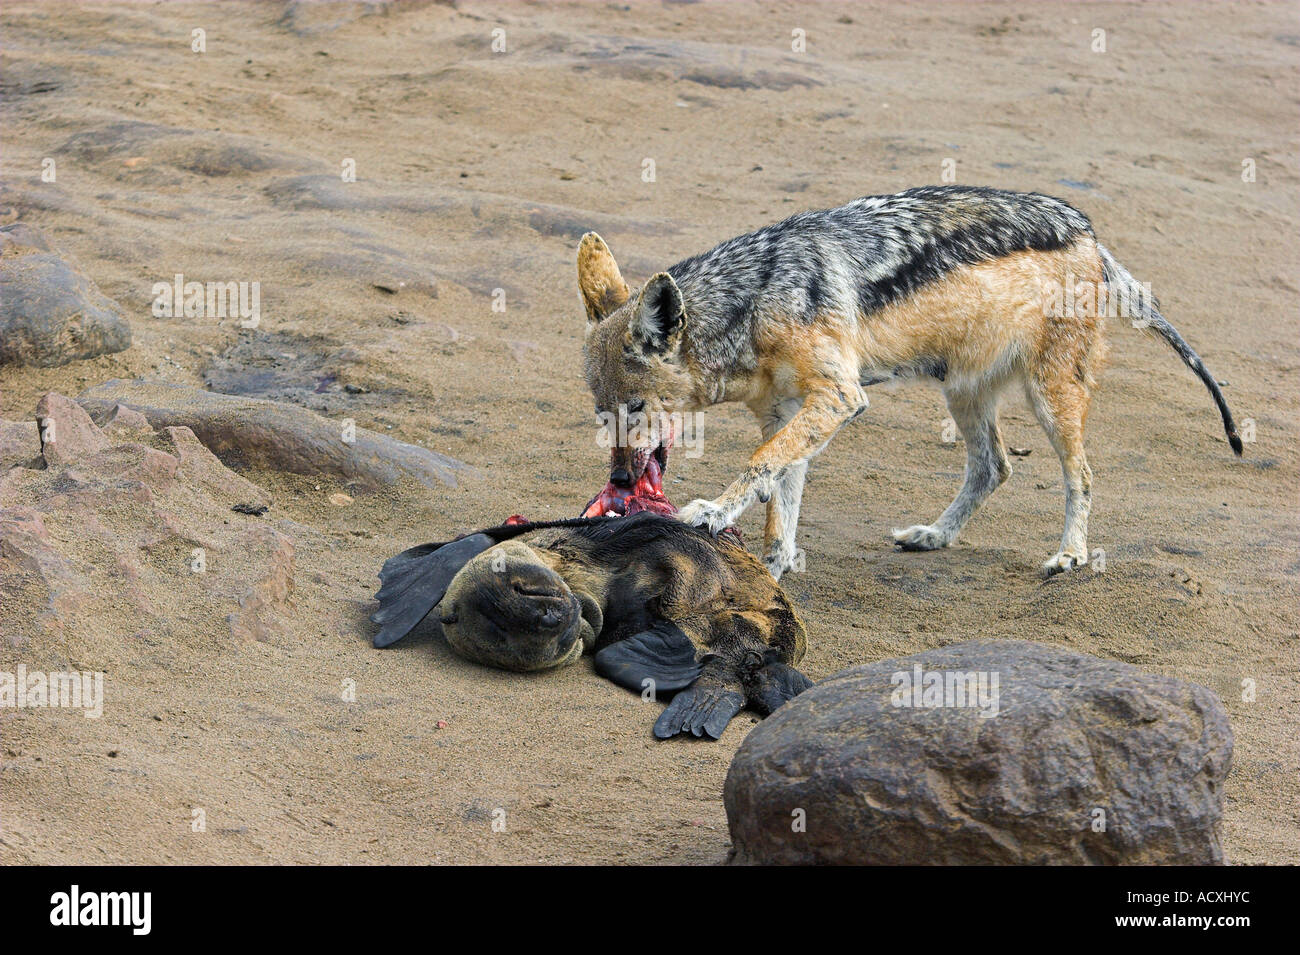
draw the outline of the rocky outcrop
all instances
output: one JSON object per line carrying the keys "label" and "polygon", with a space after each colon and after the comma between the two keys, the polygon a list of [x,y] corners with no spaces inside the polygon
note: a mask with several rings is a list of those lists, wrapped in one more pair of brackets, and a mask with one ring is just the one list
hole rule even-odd
{"label": "rocky outcrop", "polygon": [[1222,864],[1219,833],[1224,783],[1232,754],[1232,732],[1218,697],[1205,687],[1038,643],[981,640],[844,670],[796,698],[751,731],[738,751],[727,775],[724,798],[737,861],[750,863],[943,864]]}
{"label": "rocky outcrop", "polygon": [[392,485],[409,478],[429,487],[456,485],[458,477],[472,474],[472,469],[453,458],[336,420],[328,419],[297,406],[254,398],[225,395],[163,382],[115,379],[84,392],[77,400],[97,417],[121,406],[142,414],[155,429],[176,426],[190,429],[208,449],[230,466],[252,465],[308,475],[330,475],[369,486]]}
{"label": "rocky outcrop", "polygon": [[0,364],[55,366],[127,349],[131,342],[131,331],[120,307],[100,292],[94,282],[53,249],[41,233],[19,221],[0,228]]}
{"label": "rocky outcrop", "polygon": [[128,650],[164,646],[164,639],[210,645],[213,633],[227,632],[232,640],[271,640],[285,633],[294,573],[294,540],[273,524],[250,513],[264,512],[272,502],[264,490],[226,468],[183,426],[155,432],[125,412],[114,414],[110,427],[102,430],[74,400],[51,392],[40,399],[30,433],[23,422],[0,422],[0,435],[18,435],[18,457],[32,456],[0,473],[0,578],[6,610],[0,623],[0,647],[23,648],[29,659],[77,659],[98,666],[129,656]]}

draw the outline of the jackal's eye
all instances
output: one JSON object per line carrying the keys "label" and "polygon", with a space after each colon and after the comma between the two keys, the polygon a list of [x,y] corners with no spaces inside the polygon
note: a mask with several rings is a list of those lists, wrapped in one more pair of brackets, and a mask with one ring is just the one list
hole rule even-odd
{"label": "jackal's eye", "polygon": [[637,414],[644,410],[645,404],[644,399],[635,399],[627,401],[626,406],[627,412],[630,414]]}

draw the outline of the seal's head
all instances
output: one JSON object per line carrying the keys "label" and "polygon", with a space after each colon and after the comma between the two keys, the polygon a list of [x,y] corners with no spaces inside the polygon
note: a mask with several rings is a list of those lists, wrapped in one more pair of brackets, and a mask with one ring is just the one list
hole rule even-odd
{"label": "seal's head", "polygon": [[600,608],[590,596],[576,592],[548,565],[543,555],[520,542],[511,539],[489,548],[468,561],[452,580],[441,603],[441,623],[448,642],[459,655],[489,666],[515,671],[537,671],[563,666],[578,660],[587,646],[593,646],[603,622]]}

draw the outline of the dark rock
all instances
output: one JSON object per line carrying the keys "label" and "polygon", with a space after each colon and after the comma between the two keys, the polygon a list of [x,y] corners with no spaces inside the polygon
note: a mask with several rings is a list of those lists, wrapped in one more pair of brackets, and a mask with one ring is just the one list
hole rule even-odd
{"label": "dark rock", "polygon": [[221,143],[216,145],[198,144],[176,155],[174,164],[183,170],[208,177],[220,177],[260,171],[276,168],[279,164],[274,156],[242,144]]}
{"label": "dark rock", "polygon": [[[250,137],[214,131],[200,131],[133,121],[120,121],[93,125],[72,136],[60,147],[60,151],[87,165],[107,164],[116,169],[128,169],[133,183],[149,170],[165,166],[208,178],[246,175],[271,170],[305,170],[320,167],[320,162],[275,151],[262,142]],[[153,181],[179,184],[183,178],[165,177]],[[172,217],[174,213],[151,209],[148,214]]]}
{"label": "dark rock", "polygon": [[27,467],[40,467],[40,440],[37,424],[32,421],[18,422],[0,421],[0,471],[14,466]]}
{"label": "dark rock", "polygon": [[14,57],[6,66],[5,75],[0,78],[0,97],[12,101],[18,98],[57,91],[62,87],[63,74],[55,67],[47,63],[25,62]]}
{"label": "dark rock", "polygon": [[694,70],[683,75],[681,79],[698,84],[717,88],[747,90],[760,88],[780,91],[784,91],[794,87],[814,87],[823,85],[820,81],[793,72],[776,70],[760,70],[750,73],[738,69],[723,67],[711,67]]}
{"label": "dark rock", "polygon": [[321,338],[310,338],[284,333],[259,331],[255,334],[241,334],[226,351],[213,357],[203,368],[204,385],[209,390],[229,395],[246,396],[303,405],[321,414],[334,410],[320,396],[322,383],[345,380],[358,362],[356,351]]}
{"label": "dark rock", "polygon": [[203,368],[203,382],[207,390],[229,395],[253,397],[303,406],[322,415],[332,416],[351,414],[363,408],[373,411],[383,411],[410,397],[398,388],[361,385],[354,379],[371,374],[357,348],[320,337],[309,337],[259,330],[256,334],[244,333],[224,352],[211,358]]}
{"label": "dark rock", "polygon": [[15,222],[0,229],[0,254],[11,255],[22,255],[34,251],[53,252],[43,232],[23,222]]}
{"label": "dark rock", "polygon": [[[1224,861],[1219,836],[1223,784],[1232,758],[1232,731],[1217,696],[1204,687],[1050,646],[1018,641],[978,641],[848,669],[817,685],[777,711],[748,735],[729,769],[724,796],[737,861],[748,863],[947,864],[1220,864]],[[913,675],[917,666],[926,674],[987,673],[988,706],[895,706],[899,674]],[[807,831],[796,831],[801,814]]]}
{"label": "dark rock", "polygon": [[366,0],[362,2],[333,0],[305,2],[301,0],[290,0],[274,24],[300,37],[306,37],[330,33],[358,19],[378,15],[385,16],[417,9],[437,3],[454,7],[454,0]]}
{"label": "dark rock", "polygon": [[119,305],[103,295],[91,280],[51,248],[40,232],[18,222],[0,228],[0,364],[16,364],[49,367],[123,350],[131,344],[131,331]]}
{"label": "dark rock", "polygon": [[193,131],[182,128],[129,120],[102,124],[83,129],[64,142],[56,155],[65,154],[83,162],[94,163],[110,157],[135,155],[159,141],[177,137],[186,137],[194,135]]}
{"label": "dark rock", "polygon": [[[382,191],[368,181],[344,182],[338,175],[305,174],[274,179],[264,187],[264,192],[274,205],[298,211],[311,210],[364,212],[402,212],[458,218],[468,224],[487,221],[524,224],[540,234],[574,240],[593,229],[603,234],[665,235],[680,232],[674,224],[658,220],[643,220],[553,204],[519,200],[495,194],[461,190]],[[339,259],[330,267],[342,267],[345,254],[337,252],[337,242],[334,247]],[[347,256],[356,253],[355,244],[346,250]]]}
{"label": "dark rock", "polygon": [[457,203],[451,197],[395,192],[379,192],[366,182],[344,182],[338,174],[306,174],[274,180],[263,189],[274,204],[296,210],[317,209],[331,211],[396,211],[420,214],[436,214],[452,210]]}
{"label": "dark rock", "polygon": [[571,35],[540,35],[523,55],[535,66],[564,65],[581,72],[644,83],[673,83],[681,80],[717,89],[746,91],[758,89],[785,91],[795,87],[820,87],[824,82],[783,66],[798,64],[801,68],[821,69],[806,58],[777,54],[771,48],[724,46],[716,43],[641,36],[631,39],[614,36],[576,38]]}
{"label": "dark rock", "polygon": [[77,400],[94,414],[119,403],[143,414],[155,429],[179,426],[189,428],[207,448],[228,465],[260,466],[307,475],[331,475],[370,486],[391,485],[409,477],[428,487],[456,485],[458,476],[472,475],[473,469],[459,461],[421,447],[403,443],[359,427],[347,431],[344,422],[327,419],[303,408],[260,399],[223,395],[165,382],[115,379],[85,391]]}

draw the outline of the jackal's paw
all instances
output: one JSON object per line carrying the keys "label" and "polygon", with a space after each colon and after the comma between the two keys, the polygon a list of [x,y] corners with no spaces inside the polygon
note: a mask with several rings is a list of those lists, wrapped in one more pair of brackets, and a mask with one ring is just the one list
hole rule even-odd
{"label": "jackal's paw", "polygon": [[678,511],[678,519],[691,526],[706,528],[709,532],[715,536],[732,524],[733,517],[727,510],[712,501],[696,498]]}
{"label": "jackal's paw", "polygon": [[1056,554],[1043,564],[1043,572],[1050,577],[1086,565],[1088,560],[1086,553],[1080,554],[1074,554],[1063,551]]}
{"label": "jackal's paw", "polygon": [[905,529],[893,531],[893,539],[902,550],[915,551],[932,550],[947,547],[951,541],[950,537],[935,527],[927,525],[915,525]]}
{"label": "jackal's paw", "polygon": [[793,545],[782,542],[775,542],[769,546],[763,562],[775,580],[779,580],[785,571],[794,571],[798,572],[803,570],[801,556]]}

